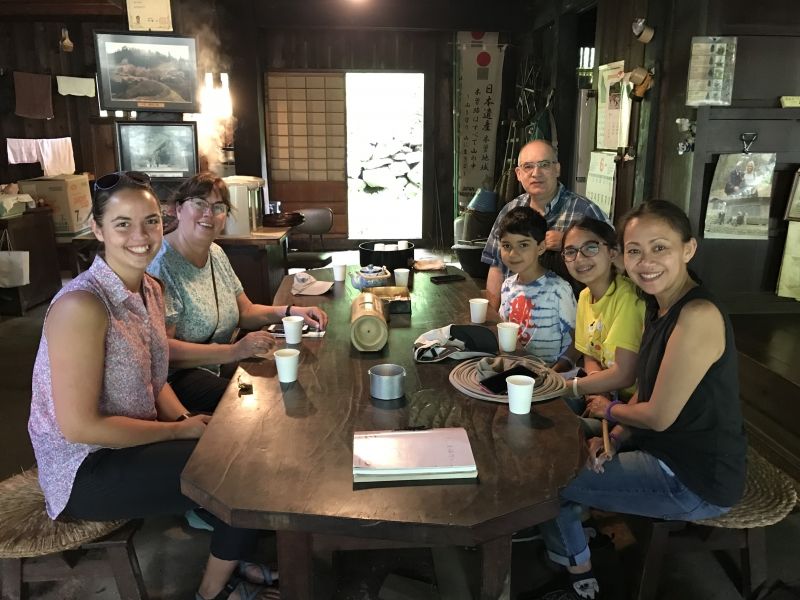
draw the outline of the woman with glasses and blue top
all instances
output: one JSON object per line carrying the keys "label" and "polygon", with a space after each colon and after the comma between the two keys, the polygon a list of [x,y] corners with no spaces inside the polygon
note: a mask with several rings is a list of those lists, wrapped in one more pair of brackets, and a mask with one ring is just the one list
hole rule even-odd
{"label": "woman with glasses and blue top", "polygon": [[574,593],[581,598],[596,598],[599,593],[580,516],[582,505],[615,512],[672,520],[697,520],[722,515],[740,500],[744,491],[746,443],[738,387],[737,354],[730,320],[713,297],[687,268],[698,247],[686,215],[674,204],[659,200],[642,203],[626,216],[620,228],[626,271],[644,296],[646,306],[645,325],[637,363],[637,392],[628,404],[599,395],[593,396],[586,409],[590,415],[613,423],[611,447],[606,455],[601,438],[590,438],[588,464],[560,493],[562,504],[558,517],[540,525],[550,559],[568,569]]}
{"label": "woman with glasses and blue top", "polygon": [[[170,352],[170,382],[181,401],[193,412],[213,412],[230,380],[220,376],[221,365],[236,362],[268,351],[275,343],[273,337],[261,328],[268,324],[279,322],[283,316],[296,315],[303,316],[307,324],[323,330],[327,324],[327,314],[318,307],[280,306],[266,306],[252,303],[247,296],[226,255],[213,240],[222,232],[231,206],[227,187],[223,180],[211,173],[201,173],[185,181],[173,195],[178,223],[175,230],[166,235],[161,249],[147,270],[165,284],[166,321]],[[237,327],[252,331],[233,344],[230,340]]]}
{"label": "woman with glasses and blue top", "polygon": [[[614,262],[618,255],[616,234],[612,227],[603,221],[587,217],[572,224],[564,233],[564,248],[561,253],[570,274],[575,280],[586,286],[578,297],[574,342],[559,360],[564,362],[556,368],[564,371],[575,368],[575,364],[582,359],[585,376],[572,378],[567,382],[569,395],[566,400],[578,415],[584,414],[587,402],[596,394],[607,394],[614,399],[629,400],[635,391],[636,367],[644,322],[645,304],[639,297],[633,284],[627,277],[617,273]],[[599,421],[584,420],[588,433],[598,435],[601,430]]]}
{"label": "woman with glasses and blue top", "polygon": [[[96,181],[91,223],[93,233],[104,246],[104,255],[96,257],[91,267],[63,287],[49,306],[34,369],[29,432],[36,456],[39,478],[49,516],[101,521],[178,514],[197,506],[180,492],[180,475],[210,417],[189,415],[167,382],[168,344],[164,324],[164,303],[160,282],[146,273],[146,267],[160,249],[163,235],[160,206],[144,173],[129,172],[107,175]],[[274,597],[274,590],[253,586],[233,576],[238,566],[244,575],[263,583],[261,566],[241,567],[239,561],[254,549],[257,531],[233,528],[207,513],[207,518],[214,527],[210,556],[197,595],[197,599]]]}

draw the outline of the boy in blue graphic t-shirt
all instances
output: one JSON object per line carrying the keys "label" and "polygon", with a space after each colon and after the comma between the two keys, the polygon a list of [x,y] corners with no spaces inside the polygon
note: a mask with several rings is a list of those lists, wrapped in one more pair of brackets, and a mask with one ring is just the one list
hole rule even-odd
{"label": "boy in blue graphic t-shirt", "polygon": [[545,218],[528,206],[513,208],[502,220],[498,228],[501,260],[512,273],[502,284],[500,314],[503,320],[520,324],[518,339],[524,349],[552,366],[571,345],[575,325],[576,301],[570,285],[563,279],[551,271],[547,271],[539,264],[539,258],[546,249],[544,243],[547,226]]}

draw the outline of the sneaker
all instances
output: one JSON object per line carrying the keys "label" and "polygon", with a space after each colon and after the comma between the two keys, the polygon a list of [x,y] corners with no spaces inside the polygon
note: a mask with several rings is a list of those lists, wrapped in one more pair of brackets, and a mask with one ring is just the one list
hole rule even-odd
{"label": "sneaker", "polygon": [[534,526],[519,531],[515,533],[512,537],[512,543],[518,543],[531,541],[541,539],[541,534],[539,531],[538,527]]}
{"label": "sneaker", "polygon": [[574,592],[577,598],[589,600],[597,600],[599,597],[599,586],[596,579],[593,577],[583,579],[573,582]]}
{"label": "sneaker", "polygon": [[190,509],[185,514],[185,518],[187,522],[188,526],[194,529],[202,530],[213,531],[213,526],[208,523],[200,517],[197,513],[195,509]]}

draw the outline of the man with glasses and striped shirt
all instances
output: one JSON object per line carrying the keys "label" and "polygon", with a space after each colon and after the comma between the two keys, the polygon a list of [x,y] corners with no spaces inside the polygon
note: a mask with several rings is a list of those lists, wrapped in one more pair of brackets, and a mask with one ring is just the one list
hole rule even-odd
{"label": "man with glasses and striped shirt", "polygon": [[520,206],[529,206],[544,216],[549,228],[545,239],[547,251],[543,257],[544,264],[562,276],[567,273],[559,254],[562,244],[563,232],[574,222],[586,216],[610,223],[606,214],[590,200],[568,190],[558,181],[560,166],[554,147],[546,140],[536,140],[528,143],[520,150],[516,175],[525,192],[504,206],[498,215],[490,233],[480,260],[490,265],[486,286],[490,303],[495,309],[499,306],[501,284],[511,274],[500,259],[499,240],[497,233],[498,225],[511,209]]}

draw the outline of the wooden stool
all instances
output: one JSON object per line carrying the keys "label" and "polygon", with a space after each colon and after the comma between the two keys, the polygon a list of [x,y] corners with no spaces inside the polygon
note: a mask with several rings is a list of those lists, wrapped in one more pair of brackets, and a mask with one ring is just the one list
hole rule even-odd
{"label": "wooden stool", "polygon": [[[141,521],[122,521],[101,522],[70,520],[52,520],[46,513],[44,496],[38,484],[36,468],[0,482],[0,563],[2,567],[2,600],[20,600],[22,596],[22,584],[26,581],[51,581],[65,579],[72,576],[95,577],[113,576],[122,600],[147,600],[139,565],[130,540]],[[104,556],[93,559],[75,555],[90,549],[100,550]],[[32,557],[44,557],[34,562],[24,560]]]}
{"label": "wooden stool", "polygon": [[692,522],[676,521],[653,521],[650,539],[645,558],[638,598],[644,600],[656,598],[661,566],[666,553],[735,549],[740,551],[741,571],[741,592],[746,598],[754,588],[766,578],[765,527],[779,522],[794,509],[798,496],[791,479],[750,448],[748,452],[747,474],[744,494],[740,502],[727,513],[719,517]]}

